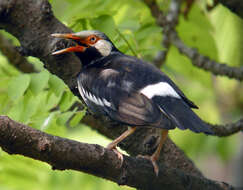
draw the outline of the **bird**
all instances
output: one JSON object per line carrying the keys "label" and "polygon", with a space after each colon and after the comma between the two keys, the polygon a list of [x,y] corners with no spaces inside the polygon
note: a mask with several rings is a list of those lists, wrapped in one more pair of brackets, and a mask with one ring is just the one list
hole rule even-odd
{"label": "bird", "polygon": [[[183,130],[188,129],[196,133],[214,134],[212,129],[196,115],[192,109],[199,108],[190,100],[186,96],[168,76],[152,64],[133,56],[127,55],[118,50],[109,38],[102,32],[95,30],[85,30],[77,33],[54,33],[51,37],[66,39],[70,39],[76,43],[73,46],[52,52],[52,56],[72,52],[79,58],[82,64],[82,68],[77,78],[77,84],[80,95],[90,111],[98,115],[104,115],[117,122],[127,126],[127,130],[109,144],[107,148],[114,151],[118,154],[119,160],[123,158],[121,153],[116,150],[117,144],[133,133],[137,128],[144,127],[150,127],[161,128],[161,132],[160,141],[154,153],[150,156],[144,156],[144,158],[148,158],[152,163],[156,175],[158,176],[159,169],[156,163],[160,155],[160,152],[168,135],[168,131],[176,127]],[[163,115],[171,122],[173,127],[169,127],[165,128]]]}

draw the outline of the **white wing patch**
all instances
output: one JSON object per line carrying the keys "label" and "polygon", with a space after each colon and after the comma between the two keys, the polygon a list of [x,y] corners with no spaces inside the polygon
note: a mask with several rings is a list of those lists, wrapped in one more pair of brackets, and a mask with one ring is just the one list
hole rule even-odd
{"label": "white wing patch", "polygon": [[84,101],[87,103],[87,99],[88,100],[96,104],[96,105],[103,106],[111,107],[111,103],[105,99],[103,98],[101,99],[86,91],[85,91],[83,87],[79,84],[78,87],[80,93]]}
{"label": "white wing patch", "polygon": [[151,99],[155,96],[167,96],[177,98],[181,98],[177,92],[167,83],[165,82],[160,82],[155,84],[149,85],[145,87],[141,90],[140,89],[140,93],[141,93],[147,97],[147,98]]}
{"label": "white wing patch", "polygon": [[87,100],[84,95],[85,93],[83,88],[82,88],[80,83],[79,82],[78,80],[78,89],[81,96],[86,103],[86,99]]}
{"label": "white wing patch", "polygon": [[105,106],[110,107],[111,107],[111,103],[107,101],[107,100],[103,98],[102,101],[103,102]]}

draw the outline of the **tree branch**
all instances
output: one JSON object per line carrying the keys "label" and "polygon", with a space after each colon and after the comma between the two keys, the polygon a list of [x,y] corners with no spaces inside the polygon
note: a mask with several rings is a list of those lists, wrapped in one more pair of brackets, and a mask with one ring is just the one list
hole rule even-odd
{"label": "tree branch", "polygon": [[[160,129],[150,128],[138,128],[134,134],[128,137],[119,144],[120,147],[127,152],[132,156],[143,155],[150,155],[154,152],[157,147],[159,141],[160,133],[161,133]],[[160,157],[158,163],[165,163],[168,167],[175,168],[182,170],[193,175],[202,177],[202,174],[197,168],[194,164],[184,153],[184,152],[180,149],[172,142],[170,138],[168,138],[165,143]],[[113,139],[118,137],[122,133],[127,129],[122,126],[117,125],[109,123],[104,120],[94,120],[92,115],[87,115],[83,118],[82,122],[90,126],[94,129],[98,131],[99,133],[103,134],[109,138]],[[165,118],[165,124],[170,125],[167,120]]]}
{"label": "tree branch", "polygon": [[[177,24],[178,20],[181,2],[181,0],[172,0],[169,13],[166,18],[160,10],[158,6],[155,1],[151,1],[154,3],[147,3],[150,2],[145,0],[143,1],[147,4],[151,11],[151,14],[155,17],[157,24],[161,26],[163,28],[163,32],[165,39],[163,39],[162,44],[163,46],[164,42],[163,42],[166,38],[166,43],[169,48],[170,44],[172,44],[177,47],[180,52],[185,55],[189,58],[191,59],[192,64],[207,71],[209,71],[216,75],[225,76],[236,79],[242,81],[243,79],[243,66],[241,67],[235,67],[227,66],[226,64],[218,63],[215,61],[211,60],[207,57],[202,55],[195,49],[186,46],[178,36],[177,32],[175,30],[175,25]],[[164,62],[165,56],[164,58],[165,53],[160,51],[159,56],[157,62]]]}
{"label": "tree branch", "polygon": [[82,67],[78,58],[72,54],[68,54],[59,56],[52,56],[51,54],[55,49],[57,43],[59,46],[59,48],[67,46],[67,43],[71,43],[71,41],[56,39],[50,36],[52,33],[59,32],[71,32],[71,30],[66,27],[54,17],[51,8],[50,4],[45,0],[36,0],[38,1],[30,0],[22,0],[18,1],[14,0],[0,0],[0,28],[2,28],[16,37],[20,41],[23,54],[32,56],[37,57],[43,62],[45,67],[52,73],[58,76],[63,79],[66,84],[73,89],[76,85],[76,76]]}
{"label": "tree branch", "polygon": [[216,125],[209,124],[214,131],[216,136],[220,137],[224,137],[229,136],[236,133],[240,131],[243,131],[243,119],[242,119],[238,120],[238,121],[234,123],[230,123],[225,125],[221,125],[215,124]]}
{"label": "tree branch", "polygon": [[174,46],[175,45],[181,53],[185,55],[189,58],[191,59],[192,64],[207,71],[209,71],[215,75],[226,76],[230,78],[233,78],[238,80],[241,81],[243,80],[243,66],[239,67],[232,67],[222,63],[218,63],[205,56],[201,55],[197,50],[189,47],[184,44],[178,36],[179,35],[175,32],[177,31],[171,31],[170,34],[170,38]]}
{"label": "tree branch", "polygon": [[158,52],[158,53],[153,62],[159,68],[163,65],[166,59],[171,43],[169,38],[170,34],[170,31],[175,29],[176,25],[178,24],[178,20],[180,13],[180,9],[182,2],[181,0],[172,0],[170,6],[168,13],[165,15],[159,7],[155,0],[149,1],[151,0],[143,0],[146,5],[150,8],[151,12],[152,15],[156,18],[157,24],[161,26],[163,29],[162,34],[163,32],[163,39],[161,43],[162,46],[165,50]]}
{"label": "tree branch", "polygon": [[[74,54],[68,54],[57,56],[52,56],[51,52],[58,48],[66,47],[70,41],[51,38],[50,33],[67,33],[72,31],[66,27],[53,16],[50,5],[47,0],[0,0],[0,27],[4,29],[18,38],[21,44],[22,51],[27,55],[31,55],[37,57],[43,61],[45,67],[52,73],[62,78],[75,95],[80,96],[77,90],[76,77],[82,67],[79,60]],[[178,171],[171,168],[174,168],[184,172],[196,176],[202,177],[201,172],[196,168],[191,160],[170,140],[168,140],[165,145],[160,160],[171,170],[164,169],[165,173],[162,175],[169,175],[171,171]],[[120,146],[132,155],[152,153],[156,148],[158,143],[159,131],[158,129],[140,129],[132,136],[121,143]],[[107,121],[104,121],[91,115],[86,115],[83,120],[84,123],[96,129],[101,133],[111,138],[114,138],[121,134],[121,132],[125,130],[124,126],[119,126]],[[178,176],[171,181],[167,181],[165,184],[176,183],[182,173],[176,173]],[[69,164],[67,161],[60,158],[64,166]],[[165,117],[165,125],[169,125],[171,124]],[[69,150],[72,149],[72,143],[68,144]],[[82,168],[82,172],[88,168]],[[132,158],[126,158],[124,159],[133,160]],[[6,134],[2,133],[0,134],[3,136]],[[12,150],[9,145],[9,150]],[[139,172],[139,177],[142,179]],[[16,145],[10,144],[14,147]],[[53,166],[60,166],[57,164]],[[134,167],[141,167],[139,165]],[[23,132],[27,132],[25,129]],[[164,174],[168,171],[168,174]]]}
{"label": "tree branch", "polygon": [[145,190],[155,190],[163,188],[166,189],[178,189],[183,190],[194,189],[215,190],[232,189],[233,187],[224,183],[214,181],[187,174],[177,169],[172,169],[163,164],[160,164],[160,172],[158,177],[155,176],[152,165],[146,159],[128,157],[124,155],[124,159],[122,163],[114,152],[98,145],[83,143],[55,136],[50,135],[14,121],[6,116],[0,116],[0,145],[4,150],[10,154],[19,154],[45,162],[51,165],[53,169],[64,170],[69,169],[86,172],[115,182],[121,185],[129,185],[129,186]]}
{"label": "tree branch", "polygon": [[[2,0],[0,3],[0,26],[18,38],[25,53],[40,58],[43,62],[45,67],[52,73],[62,78],[75,95],[80,96],[77,90],[76,77],[77,73],[79,73],[81,66],[79,59],[73,54],[68,54],[57,56],[52,56],[51,52],[58,48],[63,48],[67,46],[67,40],[62,40],[50,37],[50,33],[67,33],[72,31],[66,27],[53,16],[49,3],[45,0]],[[152,153],[156,148],[158,144],[159,133],[157,129],[142,129],[137,131],[139,135],[135,136],[135,135],[122,142],[121,146],[130,153],[137,154],[143,154]],[[168,151],[160,158],[171,167],[180,168],[186,172],[190,172],[195,175],[202,176],[201,172],[196,168],[190,159],[186,157],[182,151],[170,141],[168,141],[163,149]],[[93,127],[99,126],[98,131],[109,137],[114,138],[120,135],[125,128],[121,126],[113,125],[109,122],[104,122],[94,116],[88,115],[83,120],[84,123]],[[28,16],[35,12],[33,16]],[[169,122],[165,120],[165,125]]]}
{"label": "tree branch", "polygon": [[0,49],[3,54],[4,55],[6,56],[10,64],[11,64],[15,67],[22,72],[27,73],[31,73],[36,72],[36,71],[33,65],[27,61],[27,59],[19,54],[19,53],[10,41],[11,40],[6,39],[3,35],[0,34]]}
{"label": "tree branch", "polygon": [[[202,55],[196,50],[185,45],[178,36],[175,30],[175,27],[178,22],[179,13],[180,13],[181,0],[172,0],[169,12],[167,16],[165,16],[156,3],[156,1],[150,1],[144,0],[144,1],[150,9],[151,13],[155,18],[157,22],[163,29],[163,35],[167,38],[169,46],[172,43],[178,48],[180,52],[189,57],[194,65],[198,67],[202,68],[215,74],[216,75],[225,75],[231,78],[235,78],[239,80],[243,80],[243,67],[231,67],[224,64],[219,63],[212,61],[208,58]],[[210,124],[205,122],[212,127],[214,131],[216,136],[229,136],[243,130],[243,124],[242,119],[234,123],[223,125],[216,125]],[[167,55],[168,49],[159,53],[160,56],[157,57],[157,63],[161,63],[165,61],[164,55]]]}

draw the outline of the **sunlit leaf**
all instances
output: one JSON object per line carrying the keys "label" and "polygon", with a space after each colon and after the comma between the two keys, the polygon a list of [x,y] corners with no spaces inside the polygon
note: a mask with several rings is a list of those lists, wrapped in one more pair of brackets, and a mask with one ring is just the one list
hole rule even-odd
{"label": "sunlit leaf", "polygon": [[33,74],[32,73],[31,78],[30,87],[29,87],[34,94],[38,94],[40,92],[47,86],[49,78],[49,73],[45,70],[39,73]]}
{"label": "sunlit leaf", "polygon": [[64,91],[65,87],[65,85],[63,81],[56,76],[55,75],[51,75],[49,80],[49,84],[50,86],[53,90],[53,92],[57,95],[55,96],[60,96],[63,91]]}
{"label": "sunlit leaf", "polygon": [[71,117],[74,113],[71,111],[70,111],[60,114],[57,120],[57,124],[60,125],[65,125],[66,123]]}
{"label": "sunlit leaf", "polygon": [[109,36],[110,36],[114,35],[115,31],[116,24],[115,23],[112,17],[113,16],[107,15],[102,15],[96,18],[94,18],[90,20],[91,24],[92,27],[105,33]]}
{"label": "sunlit leaf", "polygon": [[242,65],[243,55],[242,53],[243,49],[243,35],[242,37],[243,29],[243,20],[238,17],[229,10],[226,8],[222,6],[218,6],[210,15],[210,20],[214,27],[213,35],[219,51],[219,61],[226,63],[230,65]]}
{"label": "sunlit leaf", "polygon": [[59,107],[61,111],[65,111],[71,107],[75,100],[74,96],[71,91],[67,91],[65,92],[64,92],[61,99],[59,103]]}
{"label": "sunlit leaf", "polygon": [[79,124],[81,119],[83,118],[86,113],[86,110],[81,111],[77,112],[76,112],[74,117],[72,118],[70,122],[70,126],[73,127]]}
{"label": "sunlit leaf", "polygon": [[24,94],[28,87],[30,83],[31,78],[30,77],[30,76],[26,74],[21,74],[23,75],[20,75],[11,79],[10,84],[9,82],[8,93],[9,97],[13,100],[15,100],[19,98]]}

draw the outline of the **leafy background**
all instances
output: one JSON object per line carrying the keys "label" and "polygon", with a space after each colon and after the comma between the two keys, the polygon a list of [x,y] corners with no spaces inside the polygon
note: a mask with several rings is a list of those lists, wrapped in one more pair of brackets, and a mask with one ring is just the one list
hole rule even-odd
{"label": "leafy background", "polygon": [[[62,81],[44,69],[40,61],[32,57],[27,58],[41,72],[32,74],[24,74],[15,69],[1,53],[0,56],[0,115],[7,115],[13,119],[49,133],[89,143],[96,143],[104,146],[110,141],[86,126],[79,123],[86,111],[69,110],[73,103],[78,100],[69,90]],[[157,52],[164,49],[161,45],[162,35],[162,29],[157,26],[149,10],[140,0],[88,0],[84,1],[76,0],[50,0],[55,14],[60,20],[76,32],[88,29],[95,29],[105,32],[119,49],[125,53],[139,57],[148,61],[152,61]],[[191,65],[190,60],[179,53],[177,49],[172,47],[169,52],[166,62],[161,69],[171,77],[185,93],[192,100],[201,108],[196,113],[206,121],[213,123],[224,123],[234,121],[240,117],[243,107],[243,92],[242,84],[224,77],[216,77]],[[187,18],[181,15],[177,29],[179,35],[187,45],[198,49],[200,53],[220,62],[224,62],[233,66],[240,66],[243,56],[242,52],[243,48],[243,21],[221,5],[209,12],[206,9],[206,2],[202,0],[194,4]],[[75,171],[53,171],[47,164],[20,156],[11,156],[0,150],[0,190],[14,190],[29,189],[33,190],[44,189],[59,189],[133,189],[128,187],[120,187],[114,183]],[[231,168],[242,134],[235,135],[227,138],[216,138],[184,131],[175,130],[170,133],[171,137],[209,178],[232,182]],[[164,11],[168,10],[169,1],[159,0],[159,4]],[[2,31],[0,32],[18,45],[18,40]]]}

